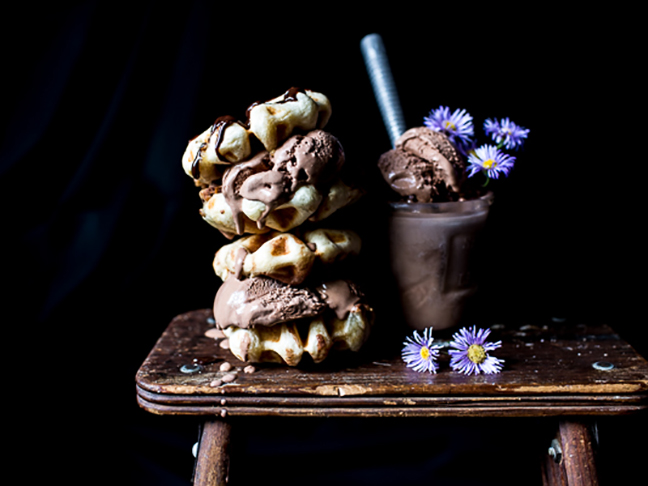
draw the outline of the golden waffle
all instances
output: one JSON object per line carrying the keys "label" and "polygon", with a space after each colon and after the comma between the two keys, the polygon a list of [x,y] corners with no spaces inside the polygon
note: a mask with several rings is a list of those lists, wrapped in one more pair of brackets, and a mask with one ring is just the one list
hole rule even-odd
{"label": "golden waffle", "polygon": [[240,360],[254,363],[267,362],[277,362],[295,366],[301,361],[304,353],[309,354],[315,363],[323,361],[329,354],[332,349],[358,351],[367,339],[374,319],[373,309],[359,302],[351,311],[345,319],[327,316],[319,316],[313,319],[279,324],[274,326],[243,329],[231,326],[223,331],[229,339],[230,351]]}
{"label": "golden waffle", "polygon": [[361,242],[360,238],[355,232],[348,230],[318,229],[306,233],[302,239],[290,233],[283,233],[274,231],[263,234],[244,236],[229,244],[222,246],[216,253],[212,264],[215,272],[223,281],[236,272],[239,249],[244,248],[247,253],[241,267],[241,279],[262,275],[290,285],[301,284],[310,273],[316,259],[326,264],[341,260],[350,255],[356,255],[360,252]]}
{"label": "golden waffle", "polygon": [[276,148],[293,133],[296,128],[306,131],[325,126],[331,114],[331,106],[327,97],[322,94],[307,90],[292,88],[282,95],[266,102],[256,104],[248,109],[249,125],[249,131],[255,135],[269,152]]}

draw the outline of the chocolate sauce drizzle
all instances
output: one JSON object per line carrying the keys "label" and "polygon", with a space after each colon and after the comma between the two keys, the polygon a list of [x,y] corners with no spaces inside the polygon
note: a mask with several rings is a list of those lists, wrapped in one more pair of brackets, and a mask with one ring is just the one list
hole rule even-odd
{"label": "chocolate sauce drizzle", "polygon": [[[216,153],[221,160],[225,159],[220,152],[220,147],[223,141],[225,129],[230,125],[234,123],[238,123],[246,129],[249,127],[250,119],[250,113],[253,108],[258,105],[270,101],[268,100],[264,102],[259,101],[252,103],[246,110],[247,125],[235,119],[234,117],[227,115],[217,118],[213,125],[211,126],[209,135],[206,141],[201,144],[197,153],[192,163],[191,172],[194,179],[200,179],[200,163],[202,159],[202,154],[206,149],[209,141],[214,133],[218,131],[217,139],[215,143],[215,147]],[[272,102],[276,104],[298,101],[297,94],[300,92],[305,94],[306,92],[303,88],[297,87],[290,87],[283,95],[282,99]]]}
{"label": "chocolate sauce drizzle", "polygon": [[225,129],[229,126],[234,123],[239,123],[234,117],[226,115],[218,118],[214,123],[213,127],[213,131],[218,130],[217,141],[216,139],[215,148],[216,152],[220,159],[225,159],[220,152],[220,147],[223,141]]}
{"label": "chocolate sauce drizzle", "polygon": [[218,132],[215,144],[215,150],[218,157],[223,160],[226,158],[220,153],[220,147],[223,141],[225,129],[233,123],[238,123],[245,128],[247,127],[230,115],[226,115],[217,118],[212,126],[211,126],[209,135],[206,141],[202,143],[192,163],[191,170],[193,178],[198,180],[200,177],[200,163],[202,159],[202,155],[206,148],[209,141],[216,131]]}
{"label": "chocolate sauce drizzle", "polygon": [[285,92],[283,96],[283,100],[282,100],[277,103],[282,103],[292,101],[297,101],[297,95],[300,91],[301,92],[305,94],[305,90],[301,88],[297,87],[291,87],[290,89]]}
{"label": "chocolate sauce drizzle", "polygon": [[[282,103],[298,101],[297,94],[300,92],[306,94],[306,92],[303,88],[297,87],[291,87],[283,94],[283,98],[277,101],[272,102],[278,104],[282,104]],[[250,113],[252,109],[256,106],[270,101],[269,99],[265,101],[258,101],[253,103],[247,108],[246,112],[246,116],[249,126],[250,117]]]}
{"label": "chocolate sauce drizzle", "polygon": [[[200,163],[202,160],[202,155],[208,144],[208,141],[202,143],[199,148],[197,153],[192,163],[191,169],[192,177],[197,180],[200,178]],[[210,132],[210,135],[214,132]],[[209,141],[209,136],[208,139]]]}

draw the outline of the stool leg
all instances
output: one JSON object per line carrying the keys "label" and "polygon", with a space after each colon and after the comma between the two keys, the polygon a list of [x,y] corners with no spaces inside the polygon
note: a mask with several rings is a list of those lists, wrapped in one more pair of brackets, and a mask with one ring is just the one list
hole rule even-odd
{"label": "stool leg", "polygon": [[229,449],[231,426],[229,422],[219,419],[208,420],[204,423],[198,449],[194,473],[193,484],[197,486],[223,486],[228,482],[230,460],[229,455]]}
{"label": "stool leg", "polygon": [[544,486],[598,486],[598,477],[595,465],[594,452],[592,445],[592,435],[587,424],[575,421],[567,420],[559,422],[557,435],[550,447],[551,454],[547,454],[542,472]]}

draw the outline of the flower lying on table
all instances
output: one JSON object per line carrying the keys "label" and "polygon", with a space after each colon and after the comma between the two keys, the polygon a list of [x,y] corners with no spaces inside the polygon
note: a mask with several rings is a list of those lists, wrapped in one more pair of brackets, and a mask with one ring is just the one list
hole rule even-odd
{"label": "flower lying on table", "polygon": [[[501,347],[501,341],[487,343],[486,338],[490,335],[490,329],[478,329],[473,325],[470,329],[463,328],[453,335],[453,340],[448,344],[452,348],[448,352],[451,357],[450,366],[455,371],[466,374],[477,374],[481,373],[488,374],[499,373],[503,366],[504,360],[488,355],[489,352]],[[417,331],[413,331],[413,337],[407,337],[401,355],[407,367],[419,372],[427,371],[431,373],[436,373],[439,367],[436,361],[439,355],[439,350],[443,345],[433,345],[432,327],[424,329],[422,337]]]}
{"label": "flower lying on table", "polygon": [[451,357],[450,366],[456,371],[466,374],[475,374],[484,373],[486,374],[497,373],[502,369],[504,360],[489,355],[488,352],[501,347],[501,341],[495,342],[487,342],[486,340],[490,333],[490,329],[478,329],[474,325],[470,330],[463,328],[458,332],[453,335],[453,341],[449,344],[454,349],[448,350]]}
{"label": "flower lying on table", "polygon": [[432,338],[432,328],[428,328],[423,331],[423,336],[419,335],[417,331],[413,331],[413,338],[407,336],[402,353],[402,358],[405,362],[407,366],[419,372],[427,371],[434,374],[438,369],[437,359],[439,354],[440,345],[433,345],[434,338]]}

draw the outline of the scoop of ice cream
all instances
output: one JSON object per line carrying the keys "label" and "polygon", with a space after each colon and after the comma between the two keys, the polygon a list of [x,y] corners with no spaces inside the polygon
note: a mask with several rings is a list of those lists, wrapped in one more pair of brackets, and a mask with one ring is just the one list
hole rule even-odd
{"label": "scoop of ice cream", "polygon": [[[221,193],[223,200],[230,210],[234,223],[237,234],[242,234],[244,229],[244,215],[242,211],[243,197],[241,194],[241,188],[248,178],[259,173],[264,174],[270,171],[270,156],[268,152],[262,151],[247,161],[237,164],[226,170],[223,176]],[[275,198],[279,199],[282,194],[274,194]]]}
{"label": "scoop of ice cream", "polygon": [[417,127],[408,130],[397,139],[395,148],[383,154],[379,159],[378,166],[384,178],[393,190],[405,198],[412,199],[417,202],[443,201],[451,199],[451,193],[458,193],[465,178],[465,162],[452,143],[448,140],[447,136],[424,127]]}
{"label": "scoop of ice cream", "polygon": [[[274,152],[262,151],[249,160],[228,168],[223,177],[222,194],[231,210],[237,230],[237,234],[242,234],[242,213],[260,213],[255,216],[248,214],[250,218],[257,222],[259,229],[264,226],[269,215],[276,209],[292,200],[301,189],[311,187],[310,192],[317,191],[317,198],[308,197],[310,213],[305,213],[302,221],[312,215],[321,202],[323,195],[319,188],[324,188],[331,184],[332,179],[336,177],[345,160],[343,149],[337,138],[330,134],[318,129],[303,135],[293,135]],[[249,204],[244,208],[246,201],[255,201],[261,204]]]}
{"label": "scoop of ice cream", "polygon": [[321,313],[326,309],[326,305],[317,294],[305,288],[299,288],[286,285],[276,280],[261,276],[240,280],[233,276],[224,281],[216,295],[213,308],[216,325],[222,329],[232,326],[245,329],[256,326],[271,326],[276,324],[306,317],[313,317]]}
{"label": "scoop of ice cream", "polygon": [[295,192],[300,187],[308,184],[319,186],[328,182],[338,173],[344,162],[344,152],[341,145],[336,137],[322,130],[315,130],[303,135],[295,135],[290,138],[270,156],[269,164],[273,170],[250,175],[240,186],[239,194],[248,199],[259,200],[270,206],[275,205],[287,195]]}
{"label": "scoop of ice cream", "polygon": [[361,300],[363,296],[355,284],[347,280],[340,279],[324,283],[316,289],[329,308],[334,311],[338,319],[345,319],[349,313]]}
{"label": "scoop of ice cream", "polygon": [[304,135],[297,135],[290,138],[279,148],[275,152],[272,158],[275,171],[286,173],[290,176],[293,191],[301,184],[310,184],[319,185],[331,181],[343,166],[345,159],[344,151],[338,139],[329,133],[318,128]]}

